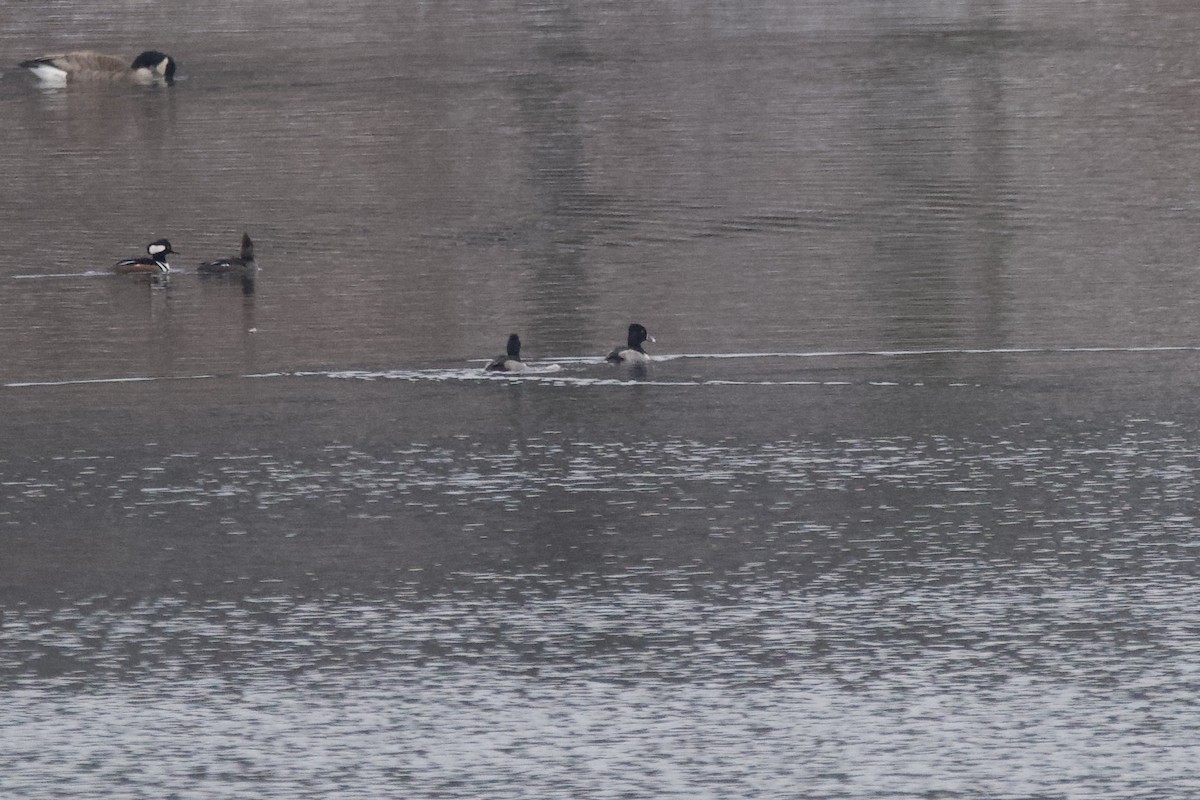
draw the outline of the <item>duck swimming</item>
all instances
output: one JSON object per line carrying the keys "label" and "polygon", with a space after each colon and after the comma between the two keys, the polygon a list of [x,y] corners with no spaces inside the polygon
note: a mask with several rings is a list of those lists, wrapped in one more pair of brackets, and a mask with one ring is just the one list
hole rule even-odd
{"label": "duck swimming", "polygon": [[202,263],[197,268],[198,272],[205,275],[216,275],[249,278],[253,278],[258,269],[255,260],[253,243],[248,234],[243,233],[240,252],[240,256],[220,259]]}
{"label": "duck swimming", "polygon": [[526,369],[526,365],[521,361],[520,356],[521,343],[518,335],[514,333],[508,337],[505,354],[498,356],[485,367],[485,371],[494,372],[514,372]]}
{"label": "duck swimming", "polygon": [[647,341],[653,342],[654,339],[648,336],[646,328],[640,324],[634,323],[628,327],[627,343],[624,348],[617,347],[604,359],[611,363],[644,363],[652,360],[643,348],[642,344]]}
{"label": "duck swimming", "polygon": [[148,244],[146,248],[149,257],[125,259],[117,262],[112,266],[113,271],[119,274],[168,274],[171,270],[166,256],[178,253],[172,249],[170,242],[166,239],[159,239]]}

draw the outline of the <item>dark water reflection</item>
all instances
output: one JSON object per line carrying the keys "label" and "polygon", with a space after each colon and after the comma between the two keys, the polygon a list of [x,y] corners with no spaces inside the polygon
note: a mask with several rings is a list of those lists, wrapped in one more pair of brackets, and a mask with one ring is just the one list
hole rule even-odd
{"label": "dark water reflection", "polygon": [[[0,795],[18,797],[1192,797],[1196,795],[1196,413],[1195,54],[1195,10],[863,3],[422,5],[366,3],[8,8],[1,36],[12,63],[45,50],[160,46],[184,65],[171,91],[41,92],[14,70],[3,76],[0,314]],[[169,282],[118,280],[103,270],[164,235],[186,254]],[[253,235],[263,269],[254,289],[192,275],[194,263],[235,253],[243,229]],[[634,318],[650,327],[658,361],[637,372],[599,362]],[[484,376],[479,367],[517,329],[536,369],[521,379]]]}

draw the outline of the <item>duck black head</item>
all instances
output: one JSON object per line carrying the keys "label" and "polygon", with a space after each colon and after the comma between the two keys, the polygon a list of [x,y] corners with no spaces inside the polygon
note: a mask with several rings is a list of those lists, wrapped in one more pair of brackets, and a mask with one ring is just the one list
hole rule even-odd
{"label": "duck black head", "polygon": [[632,349],[638,350],[642,350],[641,346],[648,338],[648,333],[645,327],[638,323],[634,323],[629,326],[627,338],[627,346]]}
{"label": "duck black head", "polygon": [[165,256],[178,253],[172,249],[171,243],[166,239],[159,239],[148,244],[146,249],[148,254],[156,260],[160,260],[160,255],[164,261]]}
{"label": "duck black head", "polygon": [[253,262],[255,259],[254,254],[253,243],[250,237],[244,232],[241,243],[240,258],[246,262]]}

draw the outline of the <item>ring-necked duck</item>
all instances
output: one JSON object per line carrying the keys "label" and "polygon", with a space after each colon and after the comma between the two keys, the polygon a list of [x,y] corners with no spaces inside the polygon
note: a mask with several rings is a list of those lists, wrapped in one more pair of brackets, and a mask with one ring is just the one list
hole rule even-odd
{"label": "ring-necked duck", "polygon": [[644,351],[642,344],[647,341],[653,342],[654,339],[648,336],[646,328],[640,324],[634,323],[629,326],[626,347],[615,349],[606,357],[606,361],[613,363],[643,363],[651,360],[650,356]]}
{"label": "ring-necked duck", "polygon": [[485,367],[485,371],[500,372],[514,372],[526,369],[526,365],[521,361],[520,356],[521,343],[518,335],[514,333],[508,337],[505,354],[497,357]]}
{"label": "ring-necked duck", "polygon": [[65,86],[69,83],[124,82],[148,85],[173,83],[177,63],[171,57],[158,51],[143,51],[130,63],[123,58],[89,51],[82,51],[44,56],[22,62],[20,66],[29,70],[46,86]]}
{"label": "ring-necked duck", "polygon": [[171,271],[167,258],[169,254],[178,254],[172,249],[170,241],[163,239],[159,239],[148,244],[146,249],[149,256],[122,260],[115,263],[112,269],[119,274],[165,274]]}

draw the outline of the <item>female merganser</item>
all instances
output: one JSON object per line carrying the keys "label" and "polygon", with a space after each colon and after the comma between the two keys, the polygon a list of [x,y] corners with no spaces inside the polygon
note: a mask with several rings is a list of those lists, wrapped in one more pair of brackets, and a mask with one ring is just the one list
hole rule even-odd
{"label": "female merganser", "polygon": [[243,233],[241,244],[240,256],[220,259],[203,263],[198,266],[197,271],[202,274],[253,278],[258,269],[255,260],[253,244],[248,234]]}

